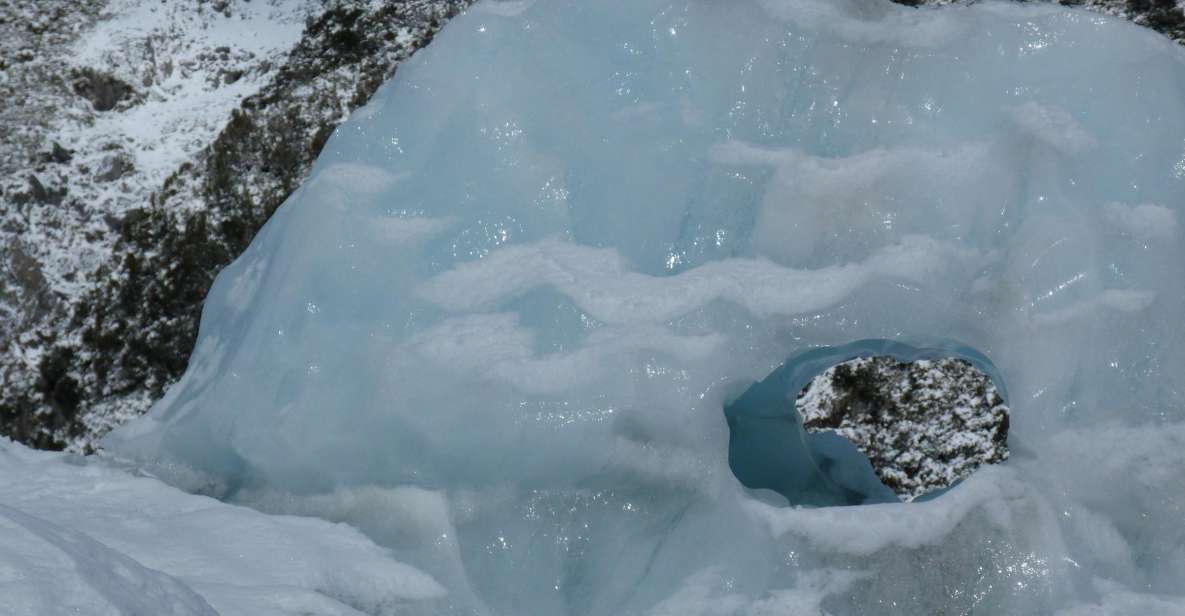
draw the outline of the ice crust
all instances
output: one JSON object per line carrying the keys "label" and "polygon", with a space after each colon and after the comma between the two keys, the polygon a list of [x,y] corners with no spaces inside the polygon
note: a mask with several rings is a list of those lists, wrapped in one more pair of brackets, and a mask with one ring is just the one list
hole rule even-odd
{"label": "ice crust", "polygon": [[[352,523],[448,590],[446,614],[664,614],[1173,613],[1185,610],[1185,482],[1185,262],[1180,221],[1185,179],[1185,56],[1179,46],[1124,22],[1058,7],[997,3],[915,10],[875,0],[539,1],[481,3],[450,24],[328,142],[310,180],[291,198],[210,292],[190,370],[148,416],[109,437],[108,451],[138,460],[182,485],[267,511],[311,515]],[[730,470],[724,406],[797,353],[864,339],[894,340],[922,347],[943,339],[990,357],[1010,395],[1012,457],[926,503],[793,508],[779,494],[744,489]]]}

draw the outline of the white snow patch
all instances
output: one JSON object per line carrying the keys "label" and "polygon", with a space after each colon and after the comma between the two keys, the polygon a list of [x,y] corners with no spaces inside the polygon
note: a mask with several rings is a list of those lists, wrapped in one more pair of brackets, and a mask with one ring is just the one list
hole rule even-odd
{"label": "white snow patch", "polygon": [[440,599],[446,592],[431,576],[400,562],[352,528],[311,518],[272,516],[179,491],[152,478],[137,477],[92,458],[30,450],[5,439],[0,441],[0,490],[6,502],[0,506],[0,594],[6,616],[30,616],[71,613],[278,616],[305,614],[358,615],[360,609],[374,614],[393,613],[415,603]]}

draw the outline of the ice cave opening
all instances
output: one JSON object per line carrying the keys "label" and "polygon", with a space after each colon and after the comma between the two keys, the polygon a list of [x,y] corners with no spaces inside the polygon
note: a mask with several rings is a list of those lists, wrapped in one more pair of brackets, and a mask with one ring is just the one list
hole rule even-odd
{"label": "ice cave opening", "polygon": [[[729,429],[729,467],[743,485],[777,504],[824,506],[853,505],[934,499],[970,475],[979,465],[1007,460],[1008,412],[1003,378],[987,356],[964,344],[948,340],[927,341],[917,345],[885,339],[865,339],[842,345],[816,348],[794,355],[769,375],[723,405]],[[866,374],[869,382],[849,386],[840,381],[855,374]],[[869,408],[849,409],[860,388],[871,389],[855,404]],[[855,373],[848,366],[861,366]]]}

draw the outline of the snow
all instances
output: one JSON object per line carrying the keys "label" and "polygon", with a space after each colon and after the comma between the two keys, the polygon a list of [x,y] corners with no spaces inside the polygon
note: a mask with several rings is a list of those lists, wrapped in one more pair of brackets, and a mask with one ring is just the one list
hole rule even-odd
{"label": "snow", "polygon": [[[178,485],[269,512],[311,515],[352,524],[440,585],[448,600],[433,613],[614,615],[685,610],[738,615],[803,608],[834,613],[1043,613],[1123,606],[1181,606],[1185,551],[1179,436],[1185,431],[1185,343],[1179,321],[1185,300],[1185,251],[1179,227],[1148,234],[1144,219],[1178,219],[1185,191],[1177,170],[1185,128],[1178,82],[1185,73],[1183,50],[1160,36],[1119,20],[1062,8],[986,2],[934,11],[856,0],[541,2],[470,11],[453,21],[327,143],[309,182],[290,198],[209,293],[191,369],[147,417],[105,440],[109,455],[123,456]],[[730,467],[727,404],[792,356],[868,338],[925,347],[940,339],[989,357],[1011,405],[1010,460],[979,471],[933,501],[814,509],[743,488]],[[852,470],[788,438],[777,451],[797,456],[802,483]],[[1126,213],[1111,203],[1155,205]]]}
{"label": "snow", "polygon": [[[143,86],[145,101],[120,114],[97,115],[83,127],[66,127],[55,138],[66,146],[115,138],[124,141],[145,183],[158,188],[166,177],[210,142],[242,100],[258,91],[272,75],[258,65],[280,57],[300,40],[306,18],[315,8],[312,2],[274,0],[230,3],[234,12],[211,19],[212,8],[203,4],[163,3],[138,0],[117,0],[104,7],[108,15],[68,51],[79,65],[115,66],[114,74],[128,82]],[[241,71],[243,75],[232,83],[226,83],[229,71]]]}
{"label": "snow", "polygon": [[185,616],[243,616],[322,614],[347,616],[394,613],[430,604],[445,592],[430,576],[400,562],[352,528],[315,519],[269,515],[179,491],[157,480],[78,456],[34,451],[6,440],[0,440],[0,490],[6,495],[0,511],[0,604],[9,616],[44,616],[81,613],[99,615],[151,614]]}

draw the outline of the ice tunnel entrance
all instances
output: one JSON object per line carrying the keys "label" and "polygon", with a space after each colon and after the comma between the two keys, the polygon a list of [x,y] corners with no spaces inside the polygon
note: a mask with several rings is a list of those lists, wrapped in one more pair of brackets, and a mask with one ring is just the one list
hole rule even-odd
{"label": "ice tunnel entrance", "polygon": [[[941,410],[945,423],[959,427],[974,425],[980,434],[989,434],[990,455],[983,443],[972,442],[971,429],[951,435],[938,435],[949,453],[928,461],[932,483],[934,472],[944,464],[950,486],[960,481],[981,462],[998,462],[1007,457],[1007,394],[1000,373],[984,354],[955,341],[934,341],[917,345],[882,339],[866,339],[840,346],[813,349],[791,357],[781,367],[725,405],[724,412],[730,430],[729,464],[734,474],[747,488],[777,492],[793,505],[836,506],[933,499],[949,488],[935,489],[920,493],[916,483],[912,488],[892,479],[892,469],[885,471],[884,455],[876,454],[877,470],[866,453],[869,441],[885,443],[926,441],[915,418],[901,416],[890,419],[899,422],[893,434],[875,434],[889,419],[864,425],[862,429],[874,431],[869,438],[846,438],[838,418],[815,415],[804,426],[801,396],[819,375],[833,376],[838,368],[842,377],[852,378],[852,365],[866,369],[879,364],[898,368],[905,379],[920,373],[950,371],[951,359],[973,368],[964,372],[985,377],[954,381],[950,407]],[[904,458],[912,455],[905,446],[902,453],[888,457]],[[820,398],[833,402],[836,395],[829,391]],[[909,394],[910,382],[897,387]],[[874,408],[858,412],[884,412]],[[863,358],[868,362],[848,363]],[[962,393],[957,388],[973,389]]]}

